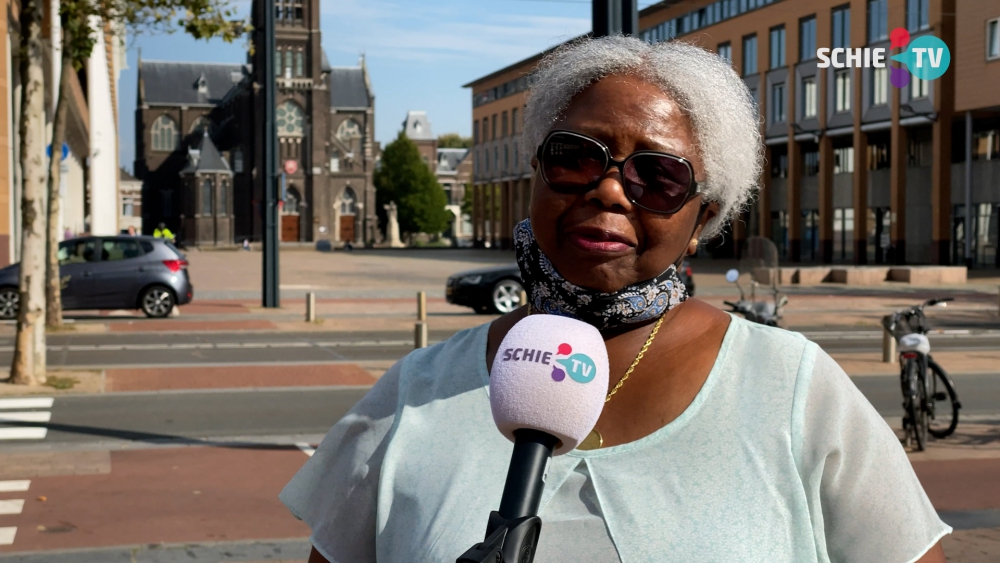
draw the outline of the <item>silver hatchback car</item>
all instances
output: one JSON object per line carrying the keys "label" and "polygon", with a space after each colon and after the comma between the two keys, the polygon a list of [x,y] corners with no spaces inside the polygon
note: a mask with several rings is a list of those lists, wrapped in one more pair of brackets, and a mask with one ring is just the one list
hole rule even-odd
{"label": "silver hatchback car", "polygon": [[[63,310],[126,309],[141,309],[148,317],[159,318],[168,316],[175,305],[185,305],[193,299],[193,288],[188,275],[186,258],[170,241],[146,236],[93,236],[71,239],[60,243],[58,253],[62,286],[61,295]],[[0,269],[0,319],[16,319],[19,307],[19,263]]]}

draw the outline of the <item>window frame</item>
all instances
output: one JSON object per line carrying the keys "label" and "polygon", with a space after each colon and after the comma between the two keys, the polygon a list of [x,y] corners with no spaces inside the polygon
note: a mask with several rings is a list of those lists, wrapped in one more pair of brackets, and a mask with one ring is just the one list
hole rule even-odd
{"label": "window frame", "polygon": [[[907,0],[905,7],[906,29],[912,33],[930,29],[929,18],[929,0]],[[914,16],[913,8],[917,8]]]}
{"label": "window frame", "polygon": [[[1000,60],[1000,16],[986,21],[985,37],[986,41],[986,60],[989,61]],[[991,45],[990,36],[991,24],[993,31],[993,45]],[[991,56],[991,47],[995,47],[995,51]]]}
{"label": "window frame", "polygon": [[818,88],[818,81],[816,75],[802,78],[802,115],[803,119],[809,119],[818,117],[818,107],[819,103]]}
{"label": "window frame", "polygon": [[[727,41],[728,42],[721,43],[717,45],[717,49],[716,51],[719,56],[727,61],[731,66],[733,62],[732,59],[732,47],[731,42]],[[725,54],[722,52],[725,51]]]}
{"label": "window frame", "polygon": [[[852,69],[838,69],[834,74],[834,113],[846,113],[851,111],[852,107]],[[841,83],[847,84],[842,93],[841,91]],[[846,80],[841,81],[839,77],[846,77]],[[840,104],[841,100],[843,100],[844,104]]]}
{"label": "window frame", "polygon": [[[750,76],[759,74],[758,61],[759,52],[758,51],[758,39],[757,34],[751,34],[743,37],[742,40],[743,51],[742,56],[742,76]],[[748,57],[748,44],[753,44],[752,57]],[[748,70],[748,65],[752,61],[752,72]]]}
{"label": "window frame", "polygon": [[[177,120],[164,112],[155,118],[150,128],[150,144],[152,151],[159,152],[172,152],[178,149],[179,144],[180,134]],[[173,141],[170,148],[165,148],[167,143],[163,142],[162,134],[166,132],[162,130],[161,123],[166,123],[169,122]],[[157,142],[158,137],[161,142]]]}
{"label": "window frame", "polygon": [[787,121],[787,86],[785,82],[777,82],[771,84],[770,93],[768,104],[770,110],[771,124],[779,124]]}
{"label": "window frame", "polygon": [[[813,14],[804,18],[800,19],[799,25],[800,29],[799,32],[800,62],[811,60],[817,58],[816,38],[817,36],[817,22],[816,15]],[[811,27],[810,46],[805,43],[803,39],[807,34],[805,33],[807,26]]]}
{"label": "window frame", "polygon": [[[787,36],[784,24],[773,27],[769,29],[769,70],[773,70],[783,68],[787,66],[786,46],[787,46],[786,38]],[[777,35],[778,41],[778,49],[775,49],[775,39]]]}
{"label": "window frame", "polygon": [[[833,8],[831,11],[831,48],[850,48],[850,3]],[[841,33],[837,34],[838,26],[839,25]]]}
{"label": "window frame", "polygon": [[871,106],[881,106],[888,105],[889,101],[889,67],[885,66],[881,68],[875,67],[871,68],[871,79],[870,102]]}
{"label": "window frame", "polygon": [[[888,18],[888,0],[867,0],[866,5],[866,14],[867,42],[870,44],[889,39]],[[872,16],[873,12],[872,7],[877,6],[880,8],[877,14],[877,20],[873,20]],[[876,30],[879,33],[875,34]]]}

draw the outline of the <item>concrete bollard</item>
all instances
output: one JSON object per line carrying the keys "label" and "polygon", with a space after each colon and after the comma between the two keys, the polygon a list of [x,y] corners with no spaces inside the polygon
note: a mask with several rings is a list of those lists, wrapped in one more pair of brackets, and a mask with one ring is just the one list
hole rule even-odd
{"label": "concrete bollard", "polygon": [[526,291],[522,289],[519,295],[519,306],[523,306],[528,304],[528,300]]}
{"label": "concrete bollard", "polygon": [[882,361],[885,363],[894,363],[896,356],[896,343],[895,339],[891,333],[883,328],[882,355]]}
{"label": "concrete bollard", "polygon": [[422,321],[415,322],[414,339],[414,348],[417,349],[427,347],[428,343],[428,327],[426,322]]}
{"label": "concrete bollard", "polygon": [[305,318],[306,322],[312,323],[316,322],[316,295],[313,291],[306,294],[306,307]]}
{"label": "concrete bollard", "polygon": [[426,322],[427,320],[426,293],[423,291],[417,292],[417,320],[421,322]]}

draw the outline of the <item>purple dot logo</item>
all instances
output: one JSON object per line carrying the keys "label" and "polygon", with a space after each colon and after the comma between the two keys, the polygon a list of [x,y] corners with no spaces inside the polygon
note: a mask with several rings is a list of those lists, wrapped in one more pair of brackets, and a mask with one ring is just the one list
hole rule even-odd
{"label": "purple dot logo", "polygon": [[558,367],[554,367],[551,376],[554,381],[559,382],[565,379],[566,375],[564,371]]}
{"label": "purple dot logo", "polygon": [[910,73],[905,69],[901,67],[890,67],[890,83],[896,88],[903,88],[909,85],[911,78]]}

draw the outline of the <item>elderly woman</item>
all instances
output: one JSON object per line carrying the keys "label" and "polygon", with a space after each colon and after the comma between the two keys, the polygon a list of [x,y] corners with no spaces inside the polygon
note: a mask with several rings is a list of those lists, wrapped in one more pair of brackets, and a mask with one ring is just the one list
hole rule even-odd
{"label": "elderly woman", "polygon": [[490,367],[505,332],[528,314],[566,314],[597,326],[606,339],[611,371],[607,401],[589,444],[551,461],[539,516],[544,521],[535,562],[757,561],[764,562],[945,562],[938,541],[951,530],[936,515],[893,432],[827,354],[798,334],[752,324],[687,296],[676,269],[703,239],[713,237],[748,201],[761,169],[761,145],[755,108],[744,83],[726,62],[710,52],[677,41],[651,46],[634,39],[618,37],[574,42],[552,53],[539,67],[526,110],[523,141],[535,156],[530,218],[515,229],[517,258],[532,305],[413,353],[397,363],[328,435],[314,456],[282,492],[282,501],[313,529],[311,562],[451,562],[484,536],[487,516],[499,503],[513,446],[494,427],[487,393]]}

